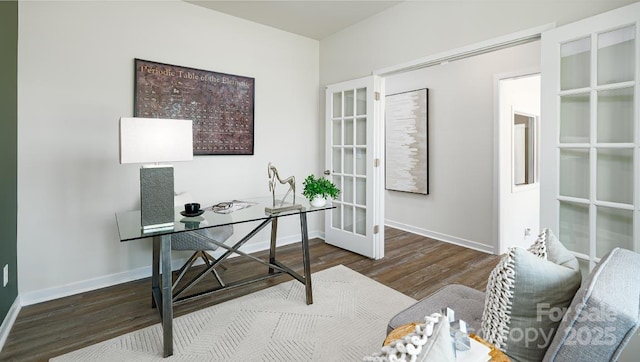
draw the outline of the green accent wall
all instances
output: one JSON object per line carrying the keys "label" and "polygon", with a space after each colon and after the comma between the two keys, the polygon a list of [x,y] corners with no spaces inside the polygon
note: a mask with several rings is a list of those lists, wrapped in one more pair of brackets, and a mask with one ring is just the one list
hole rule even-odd
{"label": "green accent wall", "polygon": [[[18,31],[18,1],[0,1],[0,162],[0,294],[0,321],[4,321],[10,308],[18,296],[17,267],[17,85]],[[5,288],[2,283],[3,267],[8,264],[9,268],[9,282]]]}

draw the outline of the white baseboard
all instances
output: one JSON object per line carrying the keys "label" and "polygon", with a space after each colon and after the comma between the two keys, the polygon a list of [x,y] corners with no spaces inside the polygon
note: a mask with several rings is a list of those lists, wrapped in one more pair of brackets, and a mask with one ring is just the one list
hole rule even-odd
{"label": "white baseboard", "polygon": [[397,222],[389,220],[385,220],[385,225],[398,229],[416,234],[460,246],[491,254],[496,254],[496,247],[487,245],[474,241],[461,238],[440,233]]}
{"label": "white baseboard", "polygon": [[[20,296],[21,305],[26,306],[81,293],[145,278],[150,277],[152,273],[151,265],[144,267],[135,269],[119,273],[107,275],[95,278],[55,287],[23,293]],[[246,253],[252,253],[264,250],[268,250],[270,246],[270,241],[266,240],[260,242],[245,245],[239,249]],[[286,237],[278,238],[277,245],[282,246],[298,242],[300,242],[300,235],[291,235]],[[186,262],[186,258],[172,259],[172,266],[175,271]],[[324,232],[309,232],[309,239],[318,238],[324,239]]]}
{"label": "white baseboard", "polygon": [[14,323],[21,309],[21,303],[20,296],[17,296],[9,310],[4,320],[0,326],[0,352],[2,350],[11,330]]}

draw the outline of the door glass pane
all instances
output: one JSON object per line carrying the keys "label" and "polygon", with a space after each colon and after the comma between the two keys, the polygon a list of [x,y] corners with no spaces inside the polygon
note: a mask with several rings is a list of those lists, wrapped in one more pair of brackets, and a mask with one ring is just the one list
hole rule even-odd
{"label": "door glass pane", "polygon": [[633,142],[634,138],[634,119],[633,115],[634,109],[634,93],[633,88],[620,89],[603,91],[598,92],[597,131],[597,138],[599,143]]}
{"label": "door glass pane", "polygon": [[334,118],[339,117],[341,117],[342,113],[342,92],[336,92],[334,93],[333,94],[333,111],[332,113]]}
{"label": "door glass pane", "polygon": [[354,96],[354,92],[355,91],[351,90],[349,91],[345,91],[344,94],[344,116],[346,117],[350,117],[354,116],[354,103],[355,101]]}
{"label": "door glass pane", "polygon": [[332,164],[333,168],[332,171],[338,173],[342,173],[342,149],[338,147],[334,147],[332,150],[333,157],[332,158]]}
{"label": "door glass pane", "polygon": [[344,122],[344,144],[347,145],[353,145],[354,143],[354,120],[352,119],[345,119]]}
{"label": "door glass pane", "polygon": [[358,177],[355,179],[356,183],[356,204],[366,206],[366,178],[362,177]]}
{"label": "door glass pane", "polygon": [[606,207],[597,207],[596,234],[596,257],[600,258],[614,248],[619,247],[633,250],[633,210],[618,209]]}
{"label": "door glass pane", "polygon": [[589,178],[590,174],[589,159],[589,149],[560,149],[560,195],[565,196],[569,196],[583,198],[589,198]]}
{"label": "door glass pane", "polygon": [[342,205],[336,205],[336,208],[331,210],[332,218],[332,227],[336,228],[337,229],[342,229],[342,223],[341,225],[342,217]]}
{"label": "door glass pane", "polygon": [[356,175],[365,175],[366,177],[366,149],[364,148],[356,148]]}
{"label": "door glass pane", "polygon": [[365,118],[357,118],[356,121],[356,145],[366,145],[367,141],[367,135],[366,131],[367,119]]}
{"label": "door glass pane", "polygon": [[560,143],[585,143],[590,141],[590,98],[588,93],[584,94],[565,96],[561,97],[560,104]]}
{"label": "door glass pane", "polygon": [[559,226],[560,224],[559,238],[565,247],[573,251],[589,255],[589,206],[585,205],[561,201],[559,207]]}
{"label": "door glass pane", "polygon": [[341,145],[342,143],[342,121],[340,120],[336,120],[332,121],[332,144],[335,145]]}
{"label": "door glass pane", "polygon": [[352,148],[344,148],[344,167],[343,172],[346,174],[354,174],[354,149]]}
{"label": "door glass pane", "polygon": [[356,97],[357,101],[356,108],[356,115],[366,115],[366,88],[361,88],[356,90]]}
{"label": "door glass pane", "polygon": [[561,90],[576,89],[590,86],[590,58],[591,42],[590,37],[587,37],[561,45],[561,67],[560,82]]}
{"label": "door glass pane", "polygon": [[[339,190],[341,190],[343,189],[342,184],[342,176],[335,176],[335,175],[331,178],[333,178],[333,182]],[[344,199],[342,199],[343,193],[341,192],[336,200],[340,201]]]}
{"label": "door glass pane", "polygon": [[635,26],[631,26],[604,33],[598,35],[598,84],[607,84],[627,81],[631,81],[635,79]]}
{"label": "door glass pane", "polygon": [[597,189],[597,199],[601,201],[609,201],[629,204],[633,204],[633,149],[597,149],[597,177],[596,181]]}
{"label": "door glass pane", "polygon": [[354,197],[354,184],[353,177],[349,177],[345,176],[344,179],[344,183],[343,188],[341,194],[343,195],[342,198],[343,202],[348,203],[354,203],[355,198]]}
{"label": "door glass pane", "polygon": [[357,234],[365,236],[366,234],[366,209],[357,207],[356,209],[355,207],[356,215],[355,214],[356,222],[356,229],[355,231]]}
{"label": "door glass pane", "polygon": [[343,208],[343,212],[344,216],[343,221],[343,230],[353,232],[353,216],[354,212],[353,210],[353,206],[344,205]]}

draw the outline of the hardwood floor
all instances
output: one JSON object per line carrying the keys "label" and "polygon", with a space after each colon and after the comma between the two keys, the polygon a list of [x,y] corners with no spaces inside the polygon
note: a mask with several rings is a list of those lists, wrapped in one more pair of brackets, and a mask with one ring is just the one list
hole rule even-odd
{"label": "hardwood floor", "polygon": [[[131,282],[25,307],[20,312],[0,355],[0,361],[44,361],[56,356],[154,324],[159,323],[157,311],[151,308],[150,278]],[[421,299],[447,284],[458,283],[482,290],[486,287],[487,277],[498,261],[499,257],[390,228],[385,228],[385,258],[381,260],[372,260],[326,244],[322,240],[314,239],[310,241],[311,269],[315,272],[341,264],[416,299]],[[275,278],[182,303],[174,308],[175,317],[277,284],[291,279],[288,275]],[[245,257],[237,257],[223,262],[228,269],[219,271],[225,281],[234,281],[265,272],[265,267]],[[278,258],[298,272],[302,271],[299,243],[278,248]],[[254,254],[260,258],[268,257],[268,251]]]}

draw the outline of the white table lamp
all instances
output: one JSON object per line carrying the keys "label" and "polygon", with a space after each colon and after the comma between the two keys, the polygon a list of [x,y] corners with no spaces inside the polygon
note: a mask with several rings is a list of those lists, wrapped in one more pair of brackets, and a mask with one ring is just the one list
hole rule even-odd
{"label": "white table lamp", "polygon": [[139,163],[144,164],[140,170],[141,224],[143,230],[149,232],[173,228],[174,222],[174,189],[173,166],[159,162],[188,161],[193,160],[193,148],[192,121],[179,119],[162,119],[127,117],[120,117],[120,164]]}

